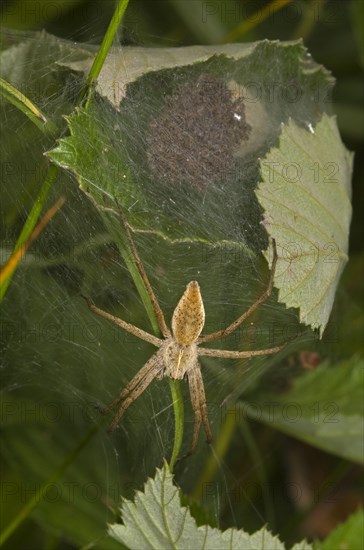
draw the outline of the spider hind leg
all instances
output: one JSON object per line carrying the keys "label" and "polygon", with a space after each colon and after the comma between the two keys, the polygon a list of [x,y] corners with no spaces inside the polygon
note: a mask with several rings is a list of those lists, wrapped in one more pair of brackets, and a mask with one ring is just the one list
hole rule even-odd
{"label": "spider hind leg", "polygon": [[110,405],[105,408],[100,410],[101,414],[108,414],[114,411],[119,405],[119,408],[113,420],[108,429],[108,433],[114,431],[123,414],[127,409],[145,390],[154,379],[159,377],[164,368],[164,364],[161,352],[157,351],[146,363],[114,400]]}
{"label": "spider hind leg", "polygon": [[200,366],[198,363],[195,367],[188,372],[188,379],[190,392],[191,402],[195,417],[194,422],[194,428],[191,447],[188,455],[193,454],[196,448],[201,425],[203,423],[206,435],[206,440],[209,445],[212,441],[212,434],[208,418],[206,399],[203,381]]}

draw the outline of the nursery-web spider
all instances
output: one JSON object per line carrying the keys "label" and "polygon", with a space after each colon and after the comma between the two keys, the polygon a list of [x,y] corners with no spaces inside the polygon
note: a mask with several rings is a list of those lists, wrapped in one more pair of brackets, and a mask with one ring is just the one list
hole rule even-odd
{"label": "nursery-web spider", "polygon": [[214,341],[229,335],[271,295],[277,259],[277,248],[273,239],[273,257],[270,278],[265,292],[237,319],[226,328],[200,337],[205,321],[205,312],[198,282],[192,280],[187,286],[173,313],[170,331],[165,321],[164,315],[150,283],[132,237],[130,226],[122,213],[120,213],[136,266],[148,292],[163,339],[155,336],[97,307],[89,298],[85,298],[91,311],[111,321],[123,329],[141,339],[159,348],[151,357],[109,406],[100,412],[107,414],[118,409],[108,431],[112,432],[129,406],[142,394],[154,379],[161,380],[165,375],[175,380],[187,377],[195,420],[190,454],[195,450],[201,425],[203,422],[208,444],[213,440],[209,423],[204,386],[198,357],[203,356],[233,359],[248,358],[273,354],[281,350],[283,345],[256,351],[232,351],[199,347],[202,344]]}

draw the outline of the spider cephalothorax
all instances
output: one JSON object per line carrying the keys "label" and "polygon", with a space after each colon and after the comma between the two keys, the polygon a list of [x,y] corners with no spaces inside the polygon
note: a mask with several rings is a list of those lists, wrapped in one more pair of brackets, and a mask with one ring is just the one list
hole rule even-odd
{"label": "spider cephalothorax", "polygon": [[86,298],[89,308],[95,313],[113,322],[123,329],[148,342],[159,348],[109,406],[103,412],[108,413],[118,409],[108,431],[113,431],[126,410],[144,391],[154,379],[159,380],[165,376],[175,379],[187,378],[189,386],[191,401],[195,417],[191,453],[195,449],[197,442],[201,424],[203,423],[208,443],[213,439],[208,418],[205,393],[200,364],[198,360],[198,356],[205,356],[227,358],[247,358],[272,354],[281,350],[282,346],[254,351],[234,351],[206,348],[200,347],[200,344],[220,339],[230,334],[262,303],[269,297],[272,291],[274,273],[277,260],[276,246],[273,241],[273,249],[274,253],[271,274],[267,289],[252,306],[230,325],[226,328],[205,336],[201,336],[205,320],[205,312],[199,286],[196,281],[190,282],[175,309],[172,317],[171,330],[167,327],[163,314],[140,259],[134,243],[128,223],[122,215],[123,223],[136,265],[148,292],[158,323],[163,339],[159,338],[100,309]]}

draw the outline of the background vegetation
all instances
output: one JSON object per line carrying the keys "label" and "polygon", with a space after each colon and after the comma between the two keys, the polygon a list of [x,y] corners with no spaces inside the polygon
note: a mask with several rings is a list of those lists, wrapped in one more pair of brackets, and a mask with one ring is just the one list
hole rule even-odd
{"label": "background vegetation", "polygon": [[[96,548],[114,548],[112,540],[100,538],[107,521],[112,521],[120,492],[129,498],[154,470],[164,453],[170,454],[173,437],[173,420],[168,389],[154,390],[130,419],[124,431],[111,439],[100,433],[82,439],[98,420],[90,405],[98,399],[108,401],[120,385],[120,363],[128,353],[128,339],[115,342],[114,333],[71,346],[64,332],[60,341],[29,336],[42,322],[66,324],[89,320],[79,297],[80,288],[86,288],[111,308],[116,301],[124,306],[118,311],[142,327],[146,315],[98,214],[70,180],[59,180],[49,199],[49,207],[62,191],[67,200],[60,213],[35,245],[36,268],[29,259],[16,273],[4,301],[3,364],[4,397],[2,427],[4,434],[2,477],[3,482],[2,519],[4,527],[16,518],[40,487],[68,457],[72,466],[65,478],[55,475],[64,495],[48,493],[7,542],[5,548],[74,548],[90,542]],[[344,2],[327,0],[267,2],[175,0],[153,1],[130,1],[116,45],[173,46],[272,39],[289,40],[301,37],[315,61],[324,65],[336,79],[333,107],[345,146],[356,153],[353,186],[354,211],[350,239],[350,261],[342,278],[328,332],[320,344],[308,337],[305,345],[286,357],[273,378],[260,369],[257,383],[249,370],[249,389],[244,402],[284,401],[287,388],[289,402],[335,404],[340,412],[360,416],[362,398],[358,362],[363,350],[363,248],[362,241],[364,116],[363,111],[363,1]],[[325,538],[331,530],[355,511],[361,502],[361,483],[355,443],[348,426],[347,440],[336,438],[328,453],[317,441],[324,436],[301,437],[298,425],[287,435],[278,424],[255,422],[253,412],[248,420],[232,421],[228,414],[223,421],[219,470],[205,448],[189,464],[177,466],[176,476],[186,493],[193,496],[200,523],[207,521],[222,528],[238,525],[251,533],[266,523],[289,544],[303,538]],[[55,143],[51,132],[46,141],[34,140],[21,112],[10,130],[6,124],[14,114],[3,101],[3,150],[12,163],[3,162],[2,251],[6,257],[17,239],[42,184],[46,169],[39,156]],[[2,3],[2,26],[14,30],[14,42],[27,38],[27,32],[42,29],[63,39],[100,45],[115,8],[115,2],[9,0]],[[169,284],[159,283],[172,251],[157,243],[146,264],[163,296],[163,306],[171,313],[181,287],[178,274]],[[218,385],[219,405],[240,381],[214,371],[212,365],[206,391],[212,395]],[[62,115],[72,110],[77,82],[53,107],[55,120],[62,125]],[[60,402],[60,395],[67,411],[73,410],[73,421],[54,421],[51,410],[41,406]],[[90,482],[100,483],[100,477],[118,481],[100,495],[92,493]],[[69,259],[66,246],[75,238],[88,254]],[[127,359],[135,373],[149,352],[138,346],[133,359]],[[224,279],[224,272],[211,274],[205,265],[206,287]],[[64,488],[77,483],[74,500],[65,498]],[[187,263],[196,266],[201,253],[191,250]],[[25,174],[11,172],[18,157],[20,166],[29,166]],[[179,248],[180,270],[186,265],[187,250]],[[13,322],[25,324],[25,333],[8,329]],[[30,410],[31,424],[20,422],[25,409]],[[312,415],[330,415],[333,409],[313,410]],[[141,238],[138,244],[145,254],[150,243]],[[86,421],[76,404],[90,409]],[[309,376],[294,383],[296,373]],[[145,419],[157,412],[157,422]],[[51,91],[42,109],[51,103]],[[72,455],[77,444],[85,448]],[[230,258],[232,271],[239,268]],[[159,439],[169,441],[166,448]],[[299,497],[292,494],[299,487]]]}

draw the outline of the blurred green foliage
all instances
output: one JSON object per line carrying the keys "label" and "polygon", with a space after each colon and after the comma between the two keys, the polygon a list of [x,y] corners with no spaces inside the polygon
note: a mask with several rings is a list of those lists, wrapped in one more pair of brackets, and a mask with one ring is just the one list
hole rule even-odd
{"label": "blurred green foliage", "polygon": [[[314,347],[309,339],[306,344],[332,361],[348,361],[358,350],[362,352],[363,320],[363,247],[362,243],[364,110],[363,105],[363,1],[318,0],[292,1],[263,20],[260,10],[269,10],[269,1],[131,0],[118,39],[118,45],[173,46],[221,43],[257,12],[256,23],[238,37],[236,41],[249,42],[266,38],[284,40],[302,38],[313,58],[332,72],[337,81],[333,98],[342,137],[348,149],[356,152],[353,185],[354,212],[350,240],[350,260],[342,279],[330,325],[322,343]],[[340,521],[358,506],[360,489],[357,467],[350,462],[300,444],[269,427],[239,418],[233,429],[223,468],[215,478],[206,453],[199,454],[189,479],[183,479],[184,488],[201,495],[205,514],[224,527],[237,524],[250,531],[258,529],[268,517],[271,528],[289,542],[300,539],[303,535],[323,537],[335,526],[335,513],[341,508]],[[26,326],[29,321],[28,312],[32,310],[32,322],[41,324],[45,319],[59,331],[70,324],[91,321],[79,302],[78,293],[82,284],[111,307],[119,301],[137,326],[144,326],[144,311],[96,212],[70,182],[61,187],[71,205],[37,245],[46,268],[33,279],[31,256],[8,293],[5,324],[15,319]],[[34,519],[26,519],[5,548],[72,550],[84,540],[94,541],[94,548],[113,548],[113,542],[93,539],[102,527],[98,522],[101,516],[105,523],[114,517],[114,506],[120,492],[131,498],[134,486],[141,486],[147,474],[153,473],[145,464],[144,447],[151,449],[150,464],[160,456],[163,445],[147,446],[161,433],[155,434],[155,425],[149,420],[147,429],[134,432],[132,421],[128,427],[129,436],[123,440],[128,452],[118,449],[117,438],[109,442],[101,435],[93,441],[91,455],[98,458],[92,465],[82,458],[72,468],[68,481],[80,484],[99,478],[102,463],[102,475],[120,476],[114,502],[86,501],[84,509],[74,512],[65,499],[57,523],[52,516],[52,496],[40,504]],[[118,354],[127,354],[127,338],[121,342],[121,351],[115,351],[115,333],[111,331],[83,348],[56,348],[49,339],[41,343],[41,357],[35,353],[33,342],[11,337],[11,346],[5,342],[4,381],[7,388],[20,390],[6,396],[4,429],[17,425],[16,418],[8,417],[6,406],[19,415],[31,388],[35,401],[28,404],[34,411],[39,404],[38,379],[49,391],[43,401],[57,401],[68,390],[73,401],[92,404],[95,396],[93,390],[99,383],[106,401],[116,390],[115,385],[125,381],[117,370]],[[33,494],[40,480],[44,480],[74,447],[71,431],[78,437],[92,427],[96,417],[90,405],[91,421],[77,410],[69,433],[63,424],[57,434],[48,418],[44,418],[30,438],[26,424],[11,441],[13,446],[4,448],[2,525],[6,526]],[[116,4],[108,0],[4,0],[1,6],[1,25],[15,32],[3,36],[3,47],[18,41],[30,31],[43,29],[64,39],[96,45],[102,41]],[[18,120],[3,146],[16,157],[20,151],[32,176],[22,193],[10,185],[2,195],[3,241],[8,244],[15,242],[46,172],[42,152],[49,146],[24,119],[22,113],[15,114]],[[61,71],[42,74],[48,102],[38,107],[56,114],[55,118],[62,127],[62,115],[71,112],[78,84],[76,74],[73,88],[65,88],[62,98],[53,100],[54,92],[63,84]],[[295,389],[293,374],[302,370],[302,357],[287,358],[273,379],[266,372],[262,382],[266,397],[271,390]],[[173,436],[169,395],[166,388],[158,392],[138,412],[162,411],[158,423],[170,440]],[[318,489],[320,494],[303,506],[294,506],[283,489],[274,496],[263,488],[283,488],[289,479],[301,481],[306,491]],[[156,283],[164,277],[159,265],[167,265],[171,249],[158,242],[148,263]],[[77,232],[87,235],[90,243],[69,260],[66,246]],[[197,251],[180,247],[172,249],[186,266],[196,261]],[[162,281],[163,305],[169,313],[176,298]],[[140,345],[131,361],[137,370],[150,351]],[[225,273],[209,273],[205,265],[206,280],[222,286]],[[251,394],[247,393],[245,401],[256,402],[254,374],[248,373]],[[17,456],[28,456],[31,474],[28,478]],[[91,368],[74,372],[71,365],[89,366],[99,363],[98,370]],[[233,392],[239,378],[235,373],[228,390]],[[70,539],[64,537],[61,526],[67,523]],[[100,361],[98,349],[100,345],[107,350]],[[172,273],[174,291],[180,276]],[[51,266],[52,253],[57,250],[57,262]],[[143,426],[144,419],[136,411],[136,421]],[[342,392],[351,391],[348,380],[343,386]],[[65,262],[58,261],[64,244]],[[24,358],[34,371],[21,366]],[[50,63],[57,52],[49,48]],[[43,459],[39,461],[38,449],[44,449]],[[28,490],[21,494],[15,489],[23,486]],[[14,67],[14,75],[26,68]],[[19,144],[19,129],[25,146]],[[228,382],[216,376],[215,383]],[[222,306],[227,300],[226,295],[221,295]],[[140,236],[138,245],[147,247]],[[6,170],[2,178],[8,182]],[[184,474],[185,465],[177,473]]]}

